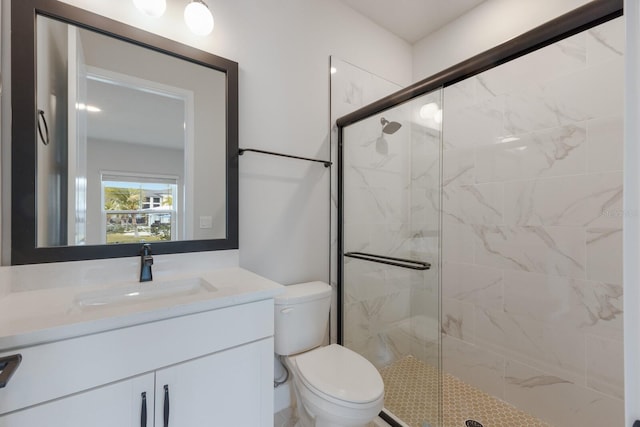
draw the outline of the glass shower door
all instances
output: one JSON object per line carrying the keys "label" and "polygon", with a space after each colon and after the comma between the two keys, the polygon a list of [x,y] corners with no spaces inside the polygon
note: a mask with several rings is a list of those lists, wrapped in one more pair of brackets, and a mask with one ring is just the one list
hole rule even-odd
{"label": "glass shower door", "polygon": [[379,369],[385,384],[385,414],[411,427],[441,426],[440,311],[439,279],[440,271],[440,214],[442,91],[438,90],[343,128],[342,218],[343,222],[342,327],[343,344],[367,358]]}

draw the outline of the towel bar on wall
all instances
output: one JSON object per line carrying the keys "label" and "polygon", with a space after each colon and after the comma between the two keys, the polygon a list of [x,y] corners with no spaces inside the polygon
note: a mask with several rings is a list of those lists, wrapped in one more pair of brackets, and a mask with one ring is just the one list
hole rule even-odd
{"label": "towel bar on wall", "polygon": [[367,261],[375,262],[394,266],[418,270],[430,270],[431,264],[427,262],[400,258],[390,257],[382,255],[370,254],[359,252],[349,252],[344,254],[345,257],[349,257]]}
{"label": "towel bar on wall", "polygon": [[331,166],[332,162],[328,161],[309,158],[291,155],[262,150],[256,149],[245,149],[241,148],[239,151],[239,155],[243,155],[245,151],[246,152],[254,152],[264,154],[277,156],[296,159],[309,161],[313,162],[322,163],[326,168]]}

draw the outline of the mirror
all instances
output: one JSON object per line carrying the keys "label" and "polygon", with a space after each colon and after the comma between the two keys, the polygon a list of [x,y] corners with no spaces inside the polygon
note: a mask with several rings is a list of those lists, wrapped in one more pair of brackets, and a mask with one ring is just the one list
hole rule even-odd
{"label": "mirror", "polygon": [[[13,111],[12,148],[12,264],[88,259],[136,255],[142,243],[152,243],[155,254],[237,248],[237,63],[162,38],[62,3],[43,0],[12,1],[12,107]],[[34,51],[24,56],[25,47],[34,45]]]}

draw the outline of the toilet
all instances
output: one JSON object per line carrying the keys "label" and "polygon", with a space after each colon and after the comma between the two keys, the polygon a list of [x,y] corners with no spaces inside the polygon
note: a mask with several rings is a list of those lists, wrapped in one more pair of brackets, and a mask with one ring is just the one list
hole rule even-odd
{"label": "toilet", "polygon": [[284,357],[284,362],[292,377],[292,383],[297,401],[297,413],[300,427],[367,427],[383,408],[384,388],[382,378],[377,370],[367,359],[344,347],[336,344],[322,346],[328,324],[331,295],[331,286],[322,282],[309,282],[287,286],[285,292],[275,298],[275,353]]}

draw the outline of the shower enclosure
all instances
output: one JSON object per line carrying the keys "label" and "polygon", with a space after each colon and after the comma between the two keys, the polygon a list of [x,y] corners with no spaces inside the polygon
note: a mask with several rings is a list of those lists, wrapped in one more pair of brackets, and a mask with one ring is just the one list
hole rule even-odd
{"label": "shower enclosure", "polygon": [[365,356],[379,369],[386,384],[397,383],[403,387],[386,387],[385,406],[390,415],[404,420],[411,425],[438,425],[440,387],[439,276],[440,185],[441,91],[437,90],[345,128],[343,138],[354,143],[345,145],[341,159],[343,179],[343,243],[344,247],[343,344]]}
{"label": "shower enclosure", "polygon": [[416,427],[457,426],[583,426],[624,425],[622,353],[622,144],[624,27],[621,1],[596,0],[554,21],[450,69],[338,118],[338,341],[361,354],[377,366],[385,382],[385,419],[392,425]]}

